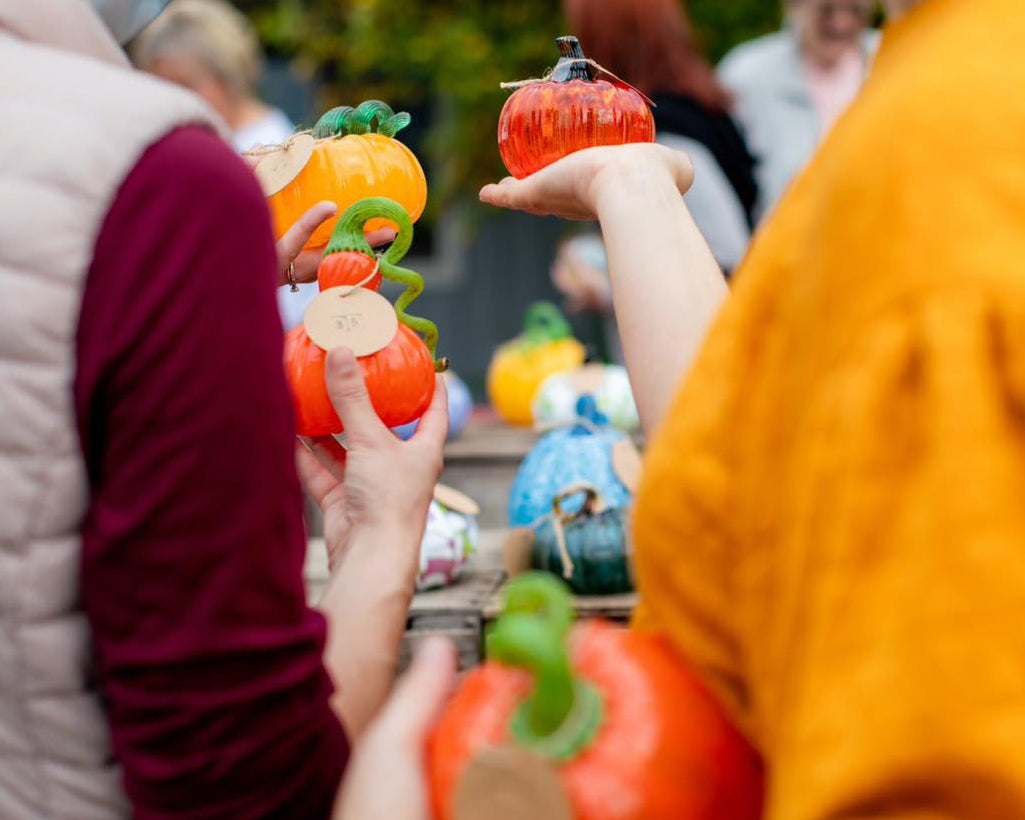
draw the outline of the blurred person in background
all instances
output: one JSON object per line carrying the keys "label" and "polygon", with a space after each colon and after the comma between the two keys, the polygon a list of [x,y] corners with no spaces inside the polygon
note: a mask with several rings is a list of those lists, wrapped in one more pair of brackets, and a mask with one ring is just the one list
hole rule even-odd
{"label": "blurred person in background", "polygon": [[[162,9],[161,0],[0,0],[0,287],[0,550],[0,817],[9,820],[72,818],[167,820],[286,818],[317,820],[329,815],[350,750],[388,696],[418,569],[419,546],[446,430],[444,382],[410,442],[401,442],[377,419],[352,352],[336,349],[327,355],[327,387],[346,428],[348,455],[331,439],[297,449],[274,287],[294,260],[297,277],[314,278],[297,251],[335,206],[318,203],[275,246],[266,202],[254,176],[219,133],[220,119],[196,94],[132,69],[121,47]],[[321,505],[333,576],[316,608],[308,607],[301,569],[307,547],[297,460],[311,495]]]}
{"label": "blurred person in background", "polygon": [[[251,22],[226,0],[172,0],[166,10],[132,42],[130,52],[134,62],[139,68],[194,91],[207,101],[229,126],[233,145],[240,153],[258,146],[282,143],[294,132],[294,125],[284,112],[261,101],[255,93],[265,64],[261,46]],[[280,288],[278,292],[279,307],[286,330],[296,326],[302,319],[306,307],[319,290],[315,282]]]}
{"label": "blurred person in background", "polygon": [[752,158],[729,112],[731,98],[697,44],[692,27],[679,0],[563,0],[564,11],[568,28],[578,36],[585,54],[606,69],[635,86],[653,100],[657,142],[688,153],[695,167],[695,183],[685,196],[687,205],[708,241],[717,260],[726,272],[736,267],[747,248],[757,195]]}
{"label": "blurred person in background", "polygon": [[874,0],[784,0],[785,22],[782,30],[739,45],[729,52],[718,65],[719,76],[734,98],[734,112],[757,163],[756,170],[759,192],[757,212],[759,219],[772,208],[837,119],[855,97],[867,73],[878,43],[878,32],[868,28],[877,4]]}
{"label": "blurred person in background", "polygon": [[172,0],[165,11],[131,43],[131,57],[139,68],[191,90],[204,99],[223,119],[231,130],[232,144],[241,152],[261,144],[271,145],[281,143],[293,133],[294,125],[282,110],[267,105],[258,98],[256,91],[264,66],[262,50],[254,28],[246,17],[226,0]]}

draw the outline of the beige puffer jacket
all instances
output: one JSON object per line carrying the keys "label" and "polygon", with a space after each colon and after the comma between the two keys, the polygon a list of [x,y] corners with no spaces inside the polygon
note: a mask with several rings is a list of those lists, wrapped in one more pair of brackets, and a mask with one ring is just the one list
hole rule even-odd
{"label": "beige puffer jacket", "polygon": [[179,124],[214,120],[199,98],[133,71],[87,0],[0,0],[0,535],[0,816],[1,820],[114,818],[128,816],[101,702],[91,687],[89,629],[78,602],[79,526],[88,502],[88,487],[73,415],[74,343],[84,282],[99,229],[120,185],[145,149]]}

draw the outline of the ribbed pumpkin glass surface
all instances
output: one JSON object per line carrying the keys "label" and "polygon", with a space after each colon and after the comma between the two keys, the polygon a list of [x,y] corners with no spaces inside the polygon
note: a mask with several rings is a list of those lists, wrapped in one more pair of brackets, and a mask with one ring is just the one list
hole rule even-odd
{"label": "ribbed pumpkin glass surface", "polygon": [[[409,328],[400,324],[393,340],[380,351],[357,359],[362,369],[371,402],[379,417],[387,426],[397,426],[419,418],[430,404],[435,388],[435,367],[433,358],[424,341]],[[343,432],[343,426],[330,400],[325,381],[326,352],[309,338],[304,326],[300,325],[287,333],[285,350],[286,372],[293,393],[298,434],[309,436],[321,436]]]}
{"label": "ribbed pumpkin glass surface", "polygon": [[498,128],[499,151],[507,169],[515,178],[523,178],[576,151],[591,147],[653,141],[655,133],[653,117],[647,103],[638,92],[624,84],[596,78],[597,72],[586,60],[575,37],[564,37],[557,40],[562,55],[550,78],[519,87],[507,100],[501,112]]}
{"label": "ribbed pumpkin glass surface", "polygon": [[[565,581],[574,592],[581,595],[605,595],[627,592],[633,589],[632,573],[625,526],[627,511],[623,508],[600,508],[603,501],[597,491],[591,488],[564,492],[557,498],[553,516],[536,528],[531,554],[531,564],[534,568],[552,573]],[[576,513],[567,514],[562,511],[560,502],[565,498],[585,491],[588,499]]]}
{"label": "ribbed pumpkin glass surface", "polygon": [[[342,107],[326,112],[313,131],[317,138],[311,158],[292,181],[268,199],[273,218],[275,234],[277,239],[315,204],[324,200],[336,202],[339,215],[357,200],[374,196],[386,196],[402,205],[414,222],[423,213],[427,196],[427,185],[422,167],[410,149],[393,136],[409,121],[408,114],[392,114],[390,107],[378,101],[367,101],[356,108]],[[327,243],[338,217],[321,224],[307,242],[305,248],[321,248]],[[366,230],[375,230],[391,223],[382,218],[368,222]]]}
{"label": "ribbed pumpkin glass surface", "polygon": [[466,674],[433,731],[428,746],[428,768],[435,819],[440,820],[487,820],[494,807],[488,794],[458,814],[455,809],[462,779],[488,749],[511,746],[525,748],[550,766],[576,820],[757,820],[761,815],[763,785],[760,759],[688,666],[664,638],[595,620],[571,626],[574,611],[568,595],[556,579],[544,574],[530,573],[514,578],[506,588],[504,609],[487,640],[487,662]]}

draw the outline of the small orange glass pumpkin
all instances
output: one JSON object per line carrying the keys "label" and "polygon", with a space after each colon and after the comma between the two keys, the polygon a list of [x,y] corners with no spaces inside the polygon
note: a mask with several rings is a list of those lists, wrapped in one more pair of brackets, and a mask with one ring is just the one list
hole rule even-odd
{"label": "small orange glass pumpkin", "polygon": [[[762,771],[759,757],[674,649],[662,638],[593,619],[571,628],[574,610],[566,586],[548,573],[527,573],[516,577],[506,588],[503,611],[487,639],[488,662],[466,675],[433,731],[428,743],[428,771],[436,820],[484,820],[491,817],[493,794],[469,799],[474,768],[492,750],[512,747],[527,750],[553,774],[570,812],[559,813],[580,820],[759,820],[762,802]],[[503,795],[519,809],[533,808],[530,794]],[[515,789],[520,778],[506,778],[507,789]]]}
{"label": "small orange glass pumpkin", "polygon": [[597,78],[598,71],[587,61],[576,37],[568,36],[557,39],[561,57],[549,78],[521,86],[508,98],[501,112],[498,128],[499,150],[506,168],[515,178],[523,178],[576,151],[590,147],[654,141],[655,132],[653,116],[645,100],[637,91],[623,83]]}
{"label": "small orange glass pumpkin", "polygon": [[[393,306],[400,323],[390,343],[375,353],[358,357],[374,410],[388,427],[405,424],[420,417],[430,404],[435,388],[435,372],[446,367],[446,360],[435,361],[434,356],[438,335],[436,326],[429,320],[407,314],[405,309],[423,289],[421,275],[396,265],[411,245],[413,228],[410,217],[397,202],[383,197],[372,197],[352,204],[340,217],[317,271],[321,290],[343,285],[377,289],[383,276],[407,286]],[[322,436],[343,432],[343,426],[330,400],[325,381],[326,352],[310,338],[303,324],[286,334],[285,365],[294,400],[298,434],[309,436]],[[364,239],[365,226],[370,220],[384,218],[398,226],[398,234],[388,249],[378,258]],[[424,340],[415,331],[424,332]]]}
{"label": "small orange glass pumpkin", "polygon": [[[423,213],[427,196],[426,178],[420,164],[408,147],[393,137],[411,118],[405,113],[396,114],[383,102],[370,100],[355,108],[344,106],[330,110],[321,117],[313,131],[316,141],[311,158],[294,179],[268,199],[277,239],[311,207],[322,200],[335,201],[339,215],[357,200],[372,196],[384,196],[399,202],[414,221]],[[320,225],[307,242],[305,248],[322,248],[330,237],[337,219],[331,219]],[[367,230],[375,230],[390,223],[379,218],[368,223]]]}

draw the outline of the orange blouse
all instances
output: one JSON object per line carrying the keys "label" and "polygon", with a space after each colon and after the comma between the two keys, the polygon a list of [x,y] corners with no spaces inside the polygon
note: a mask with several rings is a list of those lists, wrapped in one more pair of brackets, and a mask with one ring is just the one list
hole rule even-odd
{"label": "orange blouse", "polygon": [[889,29],[866,87],[756,240],[728,301],[650,450],[634,516],[641,603],[635,625],[666,633],[693,662],[766,757],[769,773],[767,816],[772,820],[847,818],[1012,820],[1025,817],[1025,7],[1020,0],[925,0]]}

